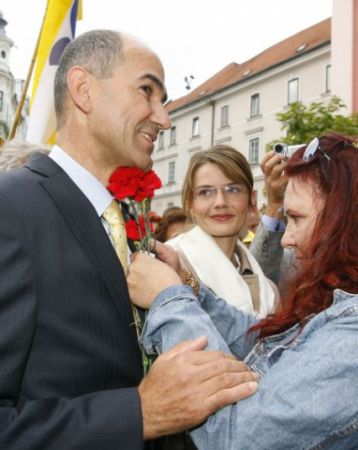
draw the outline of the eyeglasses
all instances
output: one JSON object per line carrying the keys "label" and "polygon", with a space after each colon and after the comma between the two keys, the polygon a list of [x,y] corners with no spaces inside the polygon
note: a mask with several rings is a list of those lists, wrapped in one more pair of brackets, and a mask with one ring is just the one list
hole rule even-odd
{"label": "eyeglasses", "polygon": [[307,146],[303,155],[303,159],[304,161],[308,161],[315,155],[317,151],[319,151],[324,155],[327,160],[331,160],[331,159],[321,147],[320,144],[319,138],[315,137]]}
{"label": "eyeglasses", "polygon": [[215,198],[219,190],[226,196],[230,198],[235,198],[242,195],[247,194],[247,189],[245,186],[237,184],[232,184],[221,187],[217,187],[205,186],[199,187],[194,190],[194,197],[204,199],[211,199]]}

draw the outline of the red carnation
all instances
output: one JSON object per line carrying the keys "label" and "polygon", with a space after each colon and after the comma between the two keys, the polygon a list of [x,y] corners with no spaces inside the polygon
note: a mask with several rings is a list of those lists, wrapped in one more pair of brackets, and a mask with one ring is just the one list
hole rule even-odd
{"label": "red carnation", "polygon": [[108,190],[119,200],[126,198],[130,198],[138,202],[140,202],[147,198],[152,198],[154,195],[154,190],[161,188],[161,181],[154,171],[144,171],[135,167],[118,167],[112,174],[109,180]]}
{"label": "red carnation", "polygon": [[132,219],[128,221],[125,223],[126,229],[127,237],[132,240],[140,240],[139,230],[135,221],[135,220]]}
{"label": "red carnation", "polygon": [[[137,224],[135,220],[132,219],[126,222],[125,227],[126,225],[126,229],[127,237],[130,239],[135,241],[139,241],[145,237],[146,235],[146,230],[144,217],[141,214],[138,219],[139,219],[139,224]],[[149,223],[150,231],[151,232],[155,231],[154,230],[153,225]],[[141,231],[141,236],[140,234]]]}

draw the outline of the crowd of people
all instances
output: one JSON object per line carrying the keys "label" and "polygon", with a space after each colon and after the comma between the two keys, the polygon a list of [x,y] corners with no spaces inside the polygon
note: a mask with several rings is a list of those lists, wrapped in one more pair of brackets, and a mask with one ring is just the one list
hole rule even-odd
{"label": "crowd of people", "polygon": [[[318,137],[295,152],[289,160],[271,150],[260,163],[266,183],[267,205],[261,218],[253,201],[253,178],[250,166],[238,149],[220,144],[193,155],[184,181],[181,206],[169,208],[161,216],[151,213],[157,240],[152,249],[156,257],[119,249],[126,238],[123,223],[127,215],[106,187],[113,170],[122,166],[150,169],[155,139],[172,124],[166,109],[165,71],[157,55],[134,37],[110,30],[95,30],[80,35],[65,48],[56,73],[54,91],[58,133],[56,145],[52,149],[7,143],[0,150],[0,362],[0,447],[6,449],[166,450],[355,449],[358,445],[358,254],[358,139],[331,132]],[[132,303],[142,311],[142,331],[138,342]],[[142,351],[156,358],[144,376]]]}

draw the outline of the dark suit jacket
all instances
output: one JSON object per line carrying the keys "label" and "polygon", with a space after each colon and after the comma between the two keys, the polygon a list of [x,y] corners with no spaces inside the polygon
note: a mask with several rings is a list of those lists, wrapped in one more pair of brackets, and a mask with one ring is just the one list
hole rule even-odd
{"label": "dark suit jacket", "polygon": [[143,449],[142,420],[137,386],[142,376],[141,362],[126,283],[122,269],[111,243],[95,210],[89,201],[59,166],[45,155],[36,154],[25,168],[13,170],[0,178],[0,449],[70,450]]}

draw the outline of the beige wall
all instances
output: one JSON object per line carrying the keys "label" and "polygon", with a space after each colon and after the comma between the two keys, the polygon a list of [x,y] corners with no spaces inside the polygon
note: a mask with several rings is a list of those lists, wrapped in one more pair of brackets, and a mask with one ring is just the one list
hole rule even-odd
{"label": "beige wall", "polygon": [[[170,131],[164,132],[164,149],[155,151],[153,156],[154,162],[154,168],[163,182],[163,186],[153,200],[152,208],[160,214],[164,211],[169,204],[181,205],[181,191],[183,181],[191,155],[196,152],[210,147],[212,140],[212,115],[213,101],[215,105],[214,134],[213,139],[214,143],[226,143],[241,151],[248,159],[249,145],[249,140],[258,137],[260,141],[260,153],[259,160],[263,157],[267,143],[282,136],[281,125],[276,119],[276,114],[284,110],[287,105],[287,84],[290,79],[297,77],[299,81],[299,99],[307,104],[313,101],[327,101],[330,95],[325,92],[325,68],[330,62],[330,44],[302,56],[253,78],[239,84],[200,102],[188,106],[171,114],[171,119],[177,130],[177,145],[169,146]],[[263,180],[260,168],[257,164],[252,166],[259,207],[266,201],[263,192]],[[250,118],[250,108],[251,96],[256,93],[260,93],[260,115],[256,118]],[[223,105],[229,105],[229,126],[221,129],[220,124],[220,113]],[[167,186],[168,176],[169,161],[176,161],[175,184]],[[192,121],[194,117],[200,117],[200,136],[196,138],[191,138],[192,128]]]}

